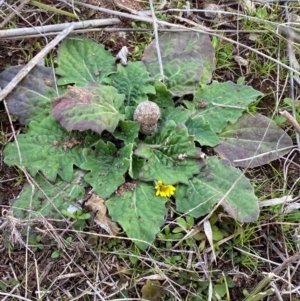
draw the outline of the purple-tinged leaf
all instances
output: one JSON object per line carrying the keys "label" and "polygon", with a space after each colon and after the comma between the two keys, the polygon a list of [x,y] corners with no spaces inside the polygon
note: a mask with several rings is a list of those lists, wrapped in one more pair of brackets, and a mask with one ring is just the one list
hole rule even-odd
{"label": "purple-tinged leaf", "polygon": [[252,168],[266,164],[289,152],[293,144],[292,140],[285,132],[285,131],[278,127],[274,121],[260,114],[244,114],[235,124],[227,126],[219,136],[222,143],[213,149],[224,158],[228,159],[235,166]]}
{"label": "purple-tinged leaf", "polygon": [[[20,124],[28,124],[32,120],[40,121],[49,115],[50,107],[50,99],[57,95],[55,89],[55,80],[52,68],[41,66],[36,66],[17,86],[6,98],[7,106],[10,114],[18,116]],[[4,88],[17,74],[24,66],[12,66],[0,74],[0,88]]]}
{"label": "purple-tinged leaf", "polygon": [[68,87],[67,93],[59,97],[52,100],[52,112],[55,119],[59,121],[63,127],[69,131],[74,130],[84,131],[85,130],[92,130],[100,134],[105,130],[109,132],[113,133],[117,126],[120,120],[124,120],[124,115],[119,112],[124,100],[124,95],[118,94],[116,89],[110,86],[104,86],[96,84],[86,88],[72,87]]}

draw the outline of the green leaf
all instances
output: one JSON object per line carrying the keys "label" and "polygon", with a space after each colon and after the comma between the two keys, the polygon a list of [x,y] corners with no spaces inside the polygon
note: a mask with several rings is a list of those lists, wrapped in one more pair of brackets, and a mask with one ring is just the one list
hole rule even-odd
{"label": "green leaf", "polygon": [[62,126],[69,131],[74,130],[84,131],[90,129],[100,134],[105,130],[113,133],[121,119],[125,118],[119,111],[123,103],[124,95],[118,94],[116,89],[112,87],[95,84],[97,85],[92,85],[86,88],[72,87],[68,87],[67,93],[57,98],[52,100],[52,113],[56,120],[60,122]]}
{"label": "green leaf", "polygon": [[174,105],[173,96],[169,91],[165,85],[159,81],[156,81],[154,85],[156,92],[157,93],[153,95],[149,95],[149,100],[155,102],[158,106],[162,108],[165,107],[170,107],[174,108]]}
{"label": "green leaf", "polygon": [[118,91],[118,92],[126,95],[126,100],[125,98],[126,105],[131,105],[135,103],[139,103],[148,99],[147,94],[155,94],[155,90],[154,86],[149,83],[153,80],[149,76],[149,74],[143,62],[129,62],[126,67],[120,64],[118,65],[118,69],[117,73],[112,74],[109,78],[112,84]]}
{"label": "green leaf", "polygon": [[117,195],[106,201],[106,205],[113,220],[119,223],[129,238],[136,239],[140,241],[135,241],[136,245],[142,250],[147,248],[149,243],[153,242],[156,234],[160,231],[160,227],[164,224],[164,217],[167,211],[165,204],[164,198],[155,195],[155,190],[153,185],[141,182],[136,185],[135,191],[127,191],[122,195]]}
{"label": "green leaf", "polygon": [[184,124],[188,119],[189,115],[191,112],[183,107],[181,106],[179,106],[175,108],[169,107],[165,109],[161,110],[161,112],[162,114],[160,123],[163,124],[169,121],[169,120],[173,120],[176,124]]}
{"label": "green leaf", "polygon": [[186,216],[187,229],[191,229],[194,225],[194,221],[195,222],[193,217],[189,215]]}
{"label": "green leaf", "polygon": [[130,167],[129,170],[129,174],[132,179],[138,179],[141,168],[143,167],[146,161],[145,159],[140,158],[133,154]]}
{"label": "green leaf", "polygon": [[114,145],[110,142],[105,143],[101,139],[95,147],[95,151],[89,148],[83,149],[83,156],[86,161],[79,167],[84,170],[91,170],[84,177],[85,181],[91,185],[96,193],[104,199],[108,197],[119,188],[118,187],[125,182],[124,176],[130,165],[133,145],[129,144],[118,151]]}
{"label": "green leaf", "polygon": [[213,288],[214,294],[216,294],[221,298],[225,296],[227,291],[226,286],[226,284],[224,283],[220,284],[213,285],[215,286]]}
{"label": "green leaf", "polygon": [[55,72],[62,77],[56,82],[61,85],[75,84],[79,86],[84,86],[90,82],[102,82],[105,77],[116,69],[115,64],[115,59],[110,52],[105,50],[103,45],[100,45],[88,39],[80,37],[75,37],[77,38],[64,40],[59,49],[57,61],[58,65]]}
{"label": "green leaf", "polygon": [[180,225],[179,227],[175,227],[172,231],[174,233],[178,232],[182,232],[184,230],[182,229],[187,229],[187,224],[185,219],[183,218],[177,218],[176,221],[176,223]]}
{"label": "green leaf", "polygon": [[83,214],[82,214],[78,216],[78,219],[81,220],[86,220],[90,218],[91,216],[91,214],[87,213]]}
{"label": "green leaf", "polygon": [[215,150],[220,156],[229,160],[232,164],[236,166],[252,168],[266,164],[288,153],[293,145],[293,141],[284,130],[277,126],[275,122],[265,116],[258,114],[245,114],[233,125],[228,125],[220,135],[221,144],[216,147]]}
{"label": "green leaf", "polygon": [[[228,122],[235,123],[245,110],[247,110],[248,105],[256,100],[256,98],[263,95],[261,92],[255,90],[251,87],[235,84],[231,82],[222,83],[214,82],[210,85],[204,85],[195,92],[193,105],[194,115],[204,116],[205,121],[208,121],[213,131],[217,133],[221,132],[224,129]],[[206,104],[204,105],[198,105],[200,104]]]}
{"label": "green leaf", "polygon": [[59,258],[61,253],[61,251],[59,250],[54,251],[51,255],[51,258],[54,259]]}
{"label": "green leaf", "polygon": [[[199,172],[200,164],[199,160],[194,159],[197,152],[194,143],[193,137],[189,136],[186,127],[182,124],[178,125],[172,120],[167,123],[160,130],[156,131],[154,135],[145,139],[145,144],[140,145],[135,152],[136,155],[147,160],[141,170],[139,176],[140,179],[145,181],[156,180],[162,180],[164,184],[175,184],[179,182],[183,183],[187,183],[189,178]],[[180,159],[183,154],[185,158],[182,160]]]}
{"label": "green leaf", "polygon": [[[29,124],[29,122],[33,120],[40,121],[47,117],[50,113],[50,99],[55,96],[57,96],[56,92],[54,88],[55,84],[55,80],[52,68],[41,66],[36,66],[25,77],[6,98],[7,106],[10,114],[18,116],[20,124]],[[0,73],[0,88],[4,88],[18,73],[24,66],[14,66],[7,69]]]}
{"label": "green leaf", "polygon": [[[183,52],[194,51],[201,55],[203,62],[203,74],[201,78],[201,83],[205,84],[210,82],[212,77],[212,73],[215,68],[215,51],[208,34],[196,32],[181,32],[177,33],[165,33],[159,37],[159,43],[161,55],[163,58],[172,54],[176,52]],[[143,60],[149,61],[150,60],[158,62],[157,57],[156,42],[154,39],[151,44],[145,49],[143,56]]]}
{"label": "green leaf", "polygon": [[199,142],[201,146],[208,146],[213,147],[220,143],[220,141],[217,135],[211,128],[208,122],[207,123],[203,117],[204,116],[195,116],[194,118],[190,118],[186,121],[185,125],[187,126],[189,134],[195,136],[195,141]]}
{"label": "green leaf", "polygon": [[126,106],[125,109],[125,118],[129,120],[133,120],[134,116],[134,112],[136,108],[136,106]]}
{"label": "green leaf", "polygon": [[70,205],[75,202],[84,197],[85,193],[84,187],[81,183],[81,179],[83,175],[82,171],[77,171],[72,178],[70,184],[58,178],[55,183],[51,183],[38,173],[35,178],[34,188],[30,185],[27,184],[20,196],[13,204],[12,208],[14,217],[19,218],[24,220],[40,218],[41,216],[49,218],[61,219],[63,215],[62,211],[67,210]]}
{"label": "green leaf", "polygon": [[180,227],[175,227],[172,231],[172,233],[177,234],[182,232],[185,230],[183,228],[179,226]]}
{"label": "green leaf", "polygon": [[71,218],[73,218],[73,220],[76,216],[76,214],[74,213],[72,213],[65,209],[62,209],[61,212],[64,216]]}
{"label": "green leaf", "polygon": [[[186,51],[184,52],[176,52],[167,56],[162,58],[162,62],[164,74],[166,77],[165,83],[167,87],[172,94],[176,96],[182,96],[186,94],[192,94],[196,89],[198,84],[203,73],[203,64],[202,59],[200,54],[195,51]],[[160,71],[157,59],[152,60],[143,60],[146,66],[152,77],[158,77]]]}
{"label": "green leaf", "polygon": [[136,138],[138,137],[139,131],[139,127],[140,127],[139,123],[133,121],[127,120],[125,121],[120,121],[119,124],[118,128],[114,131],[113,135],[118,139],[122,140],[126,143],[125,144],[133,143]]}
{"label": "green leaf", "polygon": [[[48,180],[55,181],[58,174],[65,181],[71,181],[73,174],[73,165],[80,166],[82,162],[81,151],[82,147],[86,145],[85,139],[83,134],[66,132],[52,116],[49,116],[40,123],[32,121],[29,126],[28,132],[17,136],[18,145],[14,142],[7,144],[7,145],[4,151],[4,162],[10,166],[14,165],[26,168],[34,177],[40,170]],[[90,137],[86,136],[87,142]],[[19,145],[20,152],[17,150]]]}
{"label": "green leaf", "polygon": [[222,230],[221,230],[215,225],[214,225],[211,227],[213,236],[213,241],[219,241],[224,238],[224,234]]}
{"label": "green leaf", "polygon": [[[207,164],[198,175],[189,181],[188,185],[177,185],[175,194],[176,200],[176,207],[179,212],[186,213],[196,218],[204,215],[210,212],[215,204],[221,200],[226,195],[225,198],[221,204],[231,216],[241,222],[251,222],[256,221],[259,215],[259,211],[257,198],[254,193],[254,190],[249,181],[243,174],[241,171],[224,163],[225,162],[215,157],[209,157],[207,160]],[[229,194],[227,195],[228,190],[230,190]]]}

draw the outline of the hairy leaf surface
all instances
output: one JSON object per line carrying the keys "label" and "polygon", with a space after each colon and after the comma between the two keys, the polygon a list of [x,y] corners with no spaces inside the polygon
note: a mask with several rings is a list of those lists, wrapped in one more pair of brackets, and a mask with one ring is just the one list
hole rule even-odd
{"label": "hairy leaf surface", "polygon": [[162,110],[161,111],[161,119],[160,123],[163,124],[164,124],[170,120],[172,120],[177,124],[183,124],[187,121],[189,116],[191,112],[183,107],[168,107]]}
{"label": "hairy leaf surface", "polygon": [[211,128],[208,122],[206,122],[204,118],[201,116],[195,116],[194,118],[190,118],[186,121],[185,125],[187,126],[189,134],[195,136],[195,141],[199,142],[201,146],[208,146],[212,147],[215,146],[220,143],[220,141],[217,135]]}
{"label": "hairy leaf surface", "polygon": [[189,212],[189,215],[197,218],[210,212],[215,204],[219,202],[224,196],[226,196],[221,204],[231,216],[241,222],[252,222],[257,220],[259,213],[258,201],[250,182],[242,173],[241,171],[229,165],[215,157],[209,157],[207,160],[207,165],[201,170],[200,174],[189,181],[188,185],[177,185],[175,194],[177,210],[184,213]]}
{"label": "hairy leaf surface", "polygon": [[119,186],[125,182],[124,176],[128,169],[130,165],[131,158],[133,145],[129,144],[124,147],[118,151],[114,145],[109,142],[105,143],[104,141],[100,140],[95,147],[95,150],[89,149],[88,148],[83,150],[83,154],[85,161],[80,167],[85,170],[91,171],[87,173],[84,178],[86,182],[90,184],[94,189],[95,192],[104,199],[110,196]]}
{"label": "hairy leaf surface", "polygon": [[276,123],[267,117],[260,114],[245,114],[233,125],[228,125],[220,135],[221,144],[216,147],[215,150],[220,156],[229,160],[235,166],[252,168],[266,164],[288,153],[293,145],[292,139],[285,133],[285,131],[278,127]]}
{"label": "hairy leaf surface", "polygon": [[149,100],[154,102],[161,108],[166,107],[170,107],[174,108],[174,105],[173,96],[167,88],[165,84],[161,83],[160,81],[156,81],[154,85],[156,92],[156,94],[149,94]]}
{"label": "hairy leaf surface", "polygon": [[[182,96],[186,94],[189,94],[194,92],[198,84],[203,73],[203,64],[201,55],[195,51],[186,51],[184,52],[176,52],[162,58],[162,62],[164,74],[166,77],[165,83],[167,87],[172,94],[176,96]],[[159,66],[156,59],[152,60],[143,60],[146,66],[152,77],[159,77],[160,71]]]}
{"label": "hairy leaf surface", "polygon": [[59,86],[60,85],[76,84],[78,86],[85,86],[90,82],[103,82],[103,79],[116,69],[115,64],[115,59],[110,52],[105,50],[103,45],[98,44],[89,39],[81,37],[76,37],[76,39],[67,39],[63,41],[59,49],[58,53],[56,73],[62,77],[58,81]]}
{"label": "hairy leaf surface", "polygon": [[[7,144],[7,145],[4,151],[4,162],[10,166],[13,165],[25,167],[34,177],[40,170],[48,180],[55,181],[58,174],[63,180],[68,182],[72,180],[73,174],[73,165],[80,166],[82,162],[81,150],[85,144],[85,140],[84,136],[77,133],[67,133],[52,116],[49,116],[40,123],[32,121],[29,126],[28,132],[17,136],[18,145],[14,142]],[[20,150],[20,154],[18,150],[18,146]]]}
{"label": "hairy leaf surface", "polygon": [[20,196],[20,197],[15,200],[12,207],[14,217],[26,220],[31,219],[40,218],[41,216],[49,218],[62,219],[62,210],[67,210],[70,205],[75,202],[84,197],[85,191],[81,181],[83,175],[83,171],[77,171],[73,176],[69,184],[68,183],[58,178],[56,182],[52,183],[39,174],[36,174],[35,181],[38,186],[33,187],[27,184]]}
{"label": "hairy leaf surface", "polygon": [[140,158],[134,154],[133,154],[130,167],[129,170],[129,174],[131,178],[136,180],[140,177],[139,176],[140,171],[144,165],[146,161],[145,159],[141,158]]}
{"label": "hairy leaf surface", "polygon": [[[177,125],[172,119],[162,128],[158,131],[156,131],[154,135],[145,139],[145,144],[140,144],[134,154],[147,160],[139,173],[139,178],[146,181],[155,180],[161,180],[166,184],[174,184],[179,182],[183,183],[187,183],[189,178],[198,172],[200,167],[198,160],[195,159],[196,154],[196,150],[193,137],[189,136],[186,127],[182,124]],[[185,157],[182,161],[181,157]]]}
{"label": "hairy leaf surface", "polygon": [[116,73],[112,74],[109,78],[112,84],[118,91],[118,92],[126,95],[125,101],[126,105],[137,104],[148,99],[147,94],[155,94],[155,90],[154,85],[150,82],[153,82],[153,79],[151,79],[147,70],[143,62],[129,62],[126,67],[120,64],[118,65],[118,69]]}
{"label": "hairy leaf surface", "polygon": [[114,132],[113,134],[116,138],[124,141],[125,143],[126,144],[133,143],[138,136],[140,126],[138,122],[136,122],[129,120],[125,120],[127,121],[120,121],[118,127]]}
{"label": "hairy leaf surface", "polygon": [[256,100],[256,98],[263,95],[261,92],[257,91],[251,87],[242,85],[235,84],[231,82],[222,83],[214,82],[210,85],[203,86],[194,93],[194,99],[193,103],[185,102],[191,111],[193,109],[195,115],[203,116],[205,120],[209,123],[213,131],[220,133],[228,123],[235,123],[250,104]]}
{"label": "hairy leaf surface", "polygon": [[105,130],[113,133],[121,119],[124,119],[124,115],[119,112],[124,100],[124,95],[118,94],[116,89],[110,86],[106,86],[97,84],[85,88],[75,87],[68,87],[68,92],[62,96],[59,97],[52,100],[52,112],[55,119],[59,121],[63,127],[69,131],[74,130],[84,131],[85,130],[92,130],[100,134]]}
{"label": "hairy leaf surface", "polygon": [[106,205],[113,220],[118,222],[129,237],[135,239],[135,243],[141,250],[146,249],[149,245],[154,240],[155,236],[159,231],[164,222],[164,217],[167,210],[165,206],[165,199],[155,195],[155,190],[153,185],[145,183],[139,182],[134,189],[125,191],[122,195],[117,195],[106,201]]}
{"label": "hairy leaf surface", "polygon": [[[20,124],[28,124],[32,120],[41,121],[50,114],[50,99],[55,96],[57,96],[55,89],[55,80],[52,68],[41,66],[35,66],[17,86],[6,98],[7,106],[10,114],[18,116]],[[14,66],[7,69],[0,73],[0,88],[4,88],[17,74],[24,66]]]}
{"label": "hairy leaf surface", "polygon": [[[201,82],[205,84],[211,81],[212,73],[215,68],[215,51],[210,39],[209,35],[204,33],[186,32],[181,32],[177,33],[165,33],[159,37],[159,43],[161,55],[163,58],[175,53],[176,52],[182,52],[195,51],[200,54],[203,62],[203,74],[201,78]],[[157,57],[157,51],[156,42],[157,41],[153,40],[144,52],[143,57],[143,61],[154,61],[158,62]]]}

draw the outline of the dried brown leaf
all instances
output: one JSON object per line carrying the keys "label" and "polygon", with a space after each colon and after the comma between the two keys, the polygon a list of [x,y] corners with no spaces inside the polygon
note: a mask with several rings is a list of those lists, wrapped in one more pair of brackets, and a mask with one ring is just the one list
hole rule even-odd
{"label": "dried brown leaf", "polygon": [[95,214],[94,221],[103,229],[108,232],[111,236],[115,236],[120,230],[116,223],[112,222],[109,216],[107,216],[107,209],[105,205],[105,201],[99,196],[95,194],[93,194],[87,201],[84,206],[87,210],[91,211]]}

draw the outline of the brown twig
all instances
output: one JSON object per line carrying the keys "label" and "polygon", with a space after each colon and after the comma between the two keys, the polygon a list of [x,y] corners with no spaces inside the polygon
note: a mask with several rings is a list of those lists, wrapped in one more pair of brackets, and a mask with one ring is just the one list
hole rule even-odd
{"label": "brown twig", "polygon": [[300,133],[300,126],[296,119],[288,112],[285,110],[279,113],[286,118],[294,127],[297,132]]}
{"label": "brown twig", "polygon": [[71,32],[74,28],[74,24],[72,23],[65,29],[54,39],[44,48],[30,61],[29,61],[27,65],[23,67],[17,75],[10,81],[8,85],[4,87],[2,91],[0,91],[0,102],[8,95],[25,76],[32,70],[43,57]]}
{"label": "brown twig", "polygon": [[12,20],[15,15],[19,13],[30,0],[24,0],[24,2],[23,2],[10,14],[4,19],[2,23],[0,23],[0,29],[4,27],[10,20]]}

